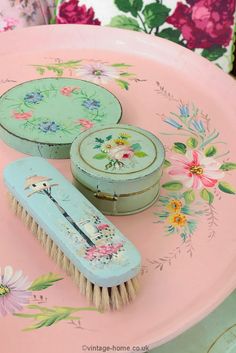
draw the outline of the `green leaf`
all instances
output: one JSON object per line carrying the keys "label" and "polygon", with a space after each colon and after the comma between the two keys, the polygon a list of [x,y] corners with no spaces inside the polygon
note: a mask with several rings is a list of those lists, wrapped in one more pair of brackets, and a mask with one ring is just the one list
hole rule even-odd
{"label": "green leaf", "polygon": [[177,181],[170,181],[172,182],[168,182],[162,185],[163,188],[170,191],[177,191],[183,188],[183,184],[181,182]]}
{"label": "green leaf", "polygon": [[202,199],[206,201],[210,204],[212,204],[212,203],[214,200],[214,195],[206,189],[205,188],[201,190],[200,195]]}
{"label": "green leaf", "polygon": [[229,194],[234,194],[236,193],[236,189],[229,184],[230,183],[225,182],[221,181],[223,182],[219,182],[218,186],[221,191]]}
{"label": "green leaf", "polygon": [[141,151],[135,151],[134,154],[136,157],[142,158],[147,156],[147,154],[145,152]]}
{"label": "green leaf", "polygon": [[197,147],[198,146],[198,142],[197,139],[196,139],[192,137],[190,137],[187,141],[186,143],[188,147],[192,148],[193,149]]}
{"label": "green leaf", "polygon": [[158,3],[152,3],[147,5],[146,5],[143,11],[143,13],[145,20],[145,24],[150,28],[158,27],[165,23],[167,17],[168,17],[170,10],[169,8],[162,4]]}
{"label": "green leaf", "polygon": [[183,194],[186,204],[188,204],[192,203],[195,199],[195,195],[193,190],[189,190],[183,193]]}
{"label": "green leaf", "polygon": [[228,162],[223,164],[222,164],[220,168],[221,170],[226,171],[232,170],[236,169],[236,163]]}
{"label": "green leaf", "polygon": [[112,18],[110,23],[109,24],[110,27],[114,27],[126,29],[130,29],[133,31],[139,31],[141,30],[139,26],[138,21],[131,17],[128,17],[123,15],[119,15]]}
{"label": "green leaf", "polygon": [[206,157],[210,157],[216,154],[217,150],[215,146],[212,146],[208,147],[205,151],[205,155]]}
{"label": "green leaf", "polygon": [[123,80],[117,79],[115,80],[118,85],[123,89],[128,90],[129,88],[129,83]]}
{"label": "green leaf", "polygon": [[142,10],[143,4],[143,0],[114,0],[115,4],[118,8],[121,11],[126,13],[129,12],[135,17],[136,17],[139,11]]}
{"label": "green leaf", "polygon": [[107,154],[105,153],[99,153],[95,155],[92,157],[95,159],[101,160],[107,158]]}
{"label": "green leaf", "polygon": [[181,32],[177,29],[168,28],[164,29],[159,33],[158,34],[159,37],[163,38],[168,39],[176,43],[180,42],[179,41],[179,38],[181,34]]}
{"label": "green leaf", "polygon": [[110,135],[106,137],[107,142],[108,141],[112,139],[112,135]]}
{"label": "green leaf", "polygon": [[119,74],[121,75],[119,76],[126,77],[134,76],[136,74],[126,72],[123,72]]}
{"label": "green leaf", "polygon": [[133,151],[140,151],[142,148],[140,144],[138,143],[134,143],[136,144],[132,144],[131,147]]}
{"label": "green leaf", "polygon": [[171,164],[168,160],[165,160],[163,166],[163,168],[167,168],[172,165]]}
{"label": "green leaf", "polygon": [[201,54],[204,57],[211,61],[214,61],[221,57],[225,52],[226,54],[227,49],[217,45],[214,45],[213,47],[206,49],[203,50]]}
{"label": "green leaf", "polygon": [[95,138],[95,141],[102,144],[103,142],[104,144],[104,140],[100,138]]}
{"label": "green leaf", "polygon": [[43,75],[45,72],[45,68],[41,67],[37,67],[36,70],[40,75]]}
{"label": "green leaf", "polygon": [[128,64],[122,63],[114,63],[116,64],[112,64],[111,66],[121,68],[125,68],[133,66]]}
{"label": "green leaf", "polygon": [[50,273],[47,274],[42,276],[41,276],[34,281],[33,281],[31,285],[28,289],[31,291],[38,291],[43,290],[51,286],[56,282],[63,279],[63,278],[56,274]]}
{"label": "green leaf", "polygon": [[174,151],[181,154],[185,154],[187,149],[186,145],[185,144],[180,142],[176,142],[176,144],[175,142],[172,148],[172,151]]}

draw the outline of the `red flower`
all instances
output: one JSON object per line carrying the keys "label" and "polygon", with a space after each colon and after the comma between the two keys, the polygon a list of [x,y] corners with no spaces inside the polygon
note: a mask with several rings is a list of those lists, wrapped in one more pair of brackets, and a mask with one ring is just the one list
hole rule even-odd
{"label": "red flower", "polygon": [[98,19],[94,19],[95,14],[93,9],[91,6],[88,10],[85,5],[79,6],[79,0],[70,0],[62,3],[59,7],[58,14],[56,19],[56,23],[59,24],[85,24],[100,25],[101,23]]}
{"label": "red flower", "polygon": [[186,0],[189,6],[179,2],[173,14],[167,18],[167,22],[180,30],[184,38],[187,42],[187,47],[191,49],[198,48],[209,48],[214,45],[227,46],[232,38],[232,26],[234,22],[235,0]]}
{"label": "red flower", "polygon": [[20,120],[27,120],[31,118],[32,116],[32,112],[19,112],[13,111],[12,115],[15,119]]}

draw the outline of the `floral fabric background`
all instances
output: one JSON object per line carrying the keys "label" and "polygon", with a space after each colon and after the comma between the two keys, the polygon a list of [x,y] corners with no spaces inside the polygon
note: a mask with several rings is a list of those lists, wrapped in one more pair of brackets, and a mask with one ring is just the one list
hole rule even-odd
{"label": "floral fabric background", "polygon": [[0,32],[5,32],[13,29],[18,28],[35,25],[40,25],[48,23],[49,17],[48,4],[46,0],[1,0],[0,5]]}
{"label": "floral fabric background", "polygon": [[196,52],[218,65],[226,72],[230,72],[232,68],[233,36],[235,21],[235,14],[236,4],[235,0],[183,0],[179,1],[173,0],[102,0],[58,0],[56,16],[53,21],[60,24],[71,23],[77,23],[99,25],[105,25],[147,33],[171,40]]}

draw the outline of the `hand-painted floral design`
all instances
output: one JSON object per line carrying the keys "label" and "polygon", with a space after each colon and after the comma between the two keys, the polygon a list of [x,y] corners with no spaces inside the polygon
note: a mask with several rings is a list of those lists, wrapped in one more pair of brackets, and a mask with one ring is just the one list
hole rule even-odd
{"label": "hand-painted floral design", "polygon": [[[69,307],[62,306],[46,307],[41,305],[47,301],[41,293],[38,297],[37,293],[42,291],[52,286],[57,282],[62,280],[63,278],[56,274],[50,273],[41,276],[37,278],[31,283],[22,271],[15,271],[14,273],[12,266],[7,266],[1,271],[0,269],[0,317],[12,314],[17,317],[27,319],[32,319],[34,320],[33,324],[22,330],[30,331],[55,325],[62,321],[72,323],[75,328],[80,327],[80,317],[75,316],[76,312],[85,311],[97,311],[97,309],[92,307]],[[19,312],[24,310],[24,313]]]}
{"label": "hand-painted floral design", "polygon": [[60,90],[60,93],[65,96],[71,96],[73,92],[80,90],[80,88],[78,87],[74,87],[64,86],[66,87],[62,87]]}
{"label": "hand-painted floral design", "polygon": [[180,193],[171,193],[167,196],[160,196],[159,203],[160,210],[154,214],[159,217],[160,221],[156,223],[164,223],[165,235],[170,235],[174,234],[179,235],[182,239],[184,241],[192,236],[197,228],[197,216],[203,214],[203,210],[199,210],[195,209],[188,204],[185,199],[185,195]]}
{"label": "hand-painted floral design", "polygon": [[6,266],[2,273],[0,270],[0,316],[4,316],[8,314],[12,314],[22,310],[24,305],[28,303],[32,293],[28,290],[29,284],[27,277],[23,275],[22,271],[17,271],[14,273],[11,266]]}
{"label": "hand-painted floral design", "polygon": [[93,64],[89,64],[82,66],[78,69],[76,71],[77,74],[82,78],[93,82],[99,84],[105,84],[112,80],[120,78],[120,74],[116,67],[112,66],[106,65],[100,62],[96,62]]}
{"label": "hand-painted floral design", "polygon": [[83,101],[82,105],[86,108],[90,110],[95,110],[99,109],[101,105],[99,101],[94,99],[87,99]]}
{"label": "hand-painted floral design", "polygon": [[19,112],[13,111],[12,116],[14,118],[18,120],[27,120],[31,118],[32,118],[33,114],[33,113],[29,111],[27,112]]}
{"label": "hand-painted floral design", "polygon": [[118,63],[110,64],[100,61],[96,60],[89,60],[89,62],[83,63],[83,60],[77,60],[63,61],[57,58],[53,63],[38,65],[32,65],[41,76],[45,74],[47,71],[52,72],[59,77],[65,74],[71,76],[76,76],[82,79],[90,81],[98,84],[105,85],[109,83],[114,82],[122,89],[129,90],[130,81],[145,81],[135,77],[136,75],[128,70],[132,65],[123,63]]}
{"label": "hand-painted floral design", "polygon": [[[17,98],[11,97],[6,101],[10,103],[7,107],[10,111],[10,116],[14,119],[23,121],[24,130],[27,129],[32,131],[36,129],[38,132],[47,133],[52,133],[75,134],[75,131],[79,132],[90,128],[98,122],[101,122],[105,116],[104,105],[104,101],[102,97],[98,92],[90,91],[86,89],[82,89],[76,85],[69,85],[61,86],[60,81],[55,80],[53,83],[48,83],[47,78],[41,86],[34,90],[22,94]],[[49,117],[53,115],[52,108],[52,104],[56,104],[55,100],[61,101],[61,97],[66,100],[62,104],[66,107],[67,103],[69,108],[71,102],[74,106],[73,109],[65,109],[64,114],[68,115],[67,119],[64,118],[65,115],[61,114],[61,118],[57,115],[53,120]],[[45,112],[48,104],[48,114],[46,113],[42,115],[40,108],[43,103]],[[81,114],[81,116],[86,116],[86,118],[77,118],[75,114]]]}
{"label": "hand-painted floral design", "polygon": [[216,160],[212,157],[206,157],[201,151],[195,150],[188,150],[185,156],[175,156],[171,157],[171,161],[173,162],[172,166],[169,170],[169,174],[177,179],[182,181],[185,187],[189,188],[198,189],[198,190],[204,187],[214,187],[220,178],[221,179],[225,176],[225,172],[220,169],[221,163]]}
{"label": "hand-painted floral design", "polygon": [[82,24],[99,25],[102,23],[98,20],[100,19],[95,18],[95,13],[93,8],[91,7],[87,9],[85,4],[80,6],[80,0],[68,0],[70,1],[65,1],[60,4],[57,13],[55,21],[58,24]]}
{"label": "hand-painted floral design", "polygon": [[45,122],[41,122],[38,126],[38,127],[41,131],[45,133],[52,132],[56,132],[61,129],[60,125],[58,124],[54,121],[43,121]]}
{"label": "hand-painted floral design", "polygon": [[176,6],[171,14],[170,2],[160,1],[153,1],[147,4],[142,1],[134,1],[116,0],[115,4],[120,12],[125,14],[120,14],[112,18],[109,25],[115,27],[148,33],[167,39],[193,50],[201,48],[202,50],[200,54],[211,61],[215,61],[223,56],[227,51],[228,46],[233,39],[233,29],[235,9],[236,4],[234,0],[184,0],[176,2]]}
{"label": "hand-painted floral design", "polygon": [[96,246],[88,248],[86,252],[85,258],[90,261],[92,261],[96,259],[101,261],[102,260],[108,260],[112,258],[114,258],[114,256],[118,255],[119,252],[122,251],[123,245],[122,243],[119,243],[115,244],[111,244]]}
{"label": "hand-painted floral design", "polygon": [[81,125],[83,130],[85,130],[89,129],[95,125],[93,122],[87,119],[79,119],[75,121],[77,124]]}
{"label": "hand-painted floral design", "polygon": [[230,161],[228,157],[229,151],[226,144],[221,140],[218,139],[220,133],[211,127],[211,119],[199,109],[193,105],[181,103],[180,101],[177,112],[172,112],[166,116],[162,116],[163,121],[173,132],[162,132],[162,136],[169,135],[178,136],[171,146],[167,146],[167,159],[165,162],[165,175],[166,179],[162,186],[162,191],[159,201],[158,210],[155,214],[158,218],[157,223],[164,223],[164,235],[179,235],[182,243],[167,255],[151,261],[155,268],[162,270],[166,264],[170,264],[180,254],[183,246],[187,253],[192,256],[194,249],[192,242],[200,220],[199,215],[205,216],[208,224],[209,233],[208,238],[211,239],[215,236],[218,223],[216,204],[216,198],[220,203],[221,197],[221,193],[232,195],[236,195],[236,189],[228,181],[228,173],[236,169],[236,163]]}
{"label": "hand-painted floral design", "polygon": [[120,169],[126,167],[128,167],[131,161],[134,161],[134,157],[140,158],[144,158],[148,155],[142,149],[142,145],[129,140],[133,137],[130,135],[125,133],[121,133],[120,135],[114,138],[112,135],[106,136],[105,139],[99,138],[95,138],[95,144],[94,149],[98,149],[100,153],[97,153],[92,157],[98,160],[108,159],[108,163],[105,165],[105,169],[113,169],[111,170]]}
{"label": "hand-painted floral design", "polygon": [[18,20],[13,18],[0,18],[0,33],[3,32],[10,31],[8,30],[13,30],[16,26],[18,24]]}
{"label": "hand-painted floral design", "polygon": [[44,95],[41,92],[37,91],[35,92],[31,92],[26,94],[24,98],[24,102],[30,104],[38,104],[44,99]]}

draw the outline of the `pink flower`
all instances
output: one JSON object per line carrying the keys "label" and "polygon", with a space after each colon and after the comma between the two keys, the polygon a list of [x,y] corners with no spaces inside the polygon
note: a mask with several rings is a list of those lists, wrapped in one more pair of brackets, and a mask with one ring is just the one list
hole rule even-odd
{"label": "pink flower", "polygon": [[103,230],[110,227],[109,226],[109,225],[104,223],[100,223],[102,224],[97,225],[97,229],[99,230]]}
{"label": "pink flower", "polygon": [[10,313],[14,313],[21,310],[25,304],[27,304],[32,293],[26,289],[29,287],[29,283],[27,277],[23,276],[22,271],[18,271],[14,273],[12,267],[7,266],[2,272],[0,268],[0,316],[4,316]]}
{"label": "pink flower", "polygon": [[95,246],[92,247],[87,250],[85,258],[88,260],[93,260],[97,258],[100,258],[115,254],[123,247],[122,243],[118,243],[118,244],[107,245]]}
{"label": "pink flower", "polygon": [[31,118],[32,116],[32,112],[22,112],[24,113],[16,112],[14,111],[12,114],[15,119],[22,120],[27,120]]}
{"label": "pink flower", "polygon": [[83,130],[86,130],[94,126],[94,123],[89,120],[85,119],[79,119],[75,122],[80,125],[85,129]]}
{"label": "pink flower", "polygon": [[59,7],[58,14],[57,13],[56,23],[59,24],[83,24],[100,25],[101,23],[97,18],[93,18],[95,17],[95,13],[93,8],[91,6],[88,10],[85,5],[79,6],[79,0],[70,0],[68,1],[63,1]]}
{"label": "pink flower", "polygon": [[188,151],[185,156],[177,156],[170,158],[174,161],[173,166],[169,169],[169,174],[177,179],[182,181],[187,188],[200,189],[203,187],[214,187],[218,180],[224,177],[224,172],[219,169],[221,164],[217,161],[211,157],[205,157],[203,153],[199,151],[194,150],[192,151]]}
{"label": "pink flower", "polygon": [[125,159],[130,159],[133,157],[134,153],[130,146],[126,145],[118,145],[109,149],[109,154],[112,159],[120,160]]}
{"label": "pink flower", "polygon": [[105,84],[114,79],[119,79],[120,75],[116,68],[111,66],[106,65],[98,62],[99,63],[89,64],[85,65],[77,69],[76,72],[80,77],[86,80],[91,81],[95,83],[101,84]]}
{"label": "pink flower", "polygon": [[187,42],[187,47],[191,49],[198,48],[209,48],[215,45],[224,46],[228,45],[232,37],[232,27],[234,20],[235,4],[235,0],[187,0],[187,5],[179,1],[173,14],[167,18],[167,23],[169,23],[180,30],[184,38]]}
{"label": "pink flower", "polygon": [[0,32],[3,32],[14,29],[17,24],[18,24],[18,20],[17,20],[13,18],[5,18],[0,20]]}
{"label": "pink flower", "polygon": [[62,87],[60,90],[61,94],[66,96],[70,96],[71,94],[74,90],[78,90],[80,89],[79,87],[73,88],[74,87],[64,86],[66,87]]}

